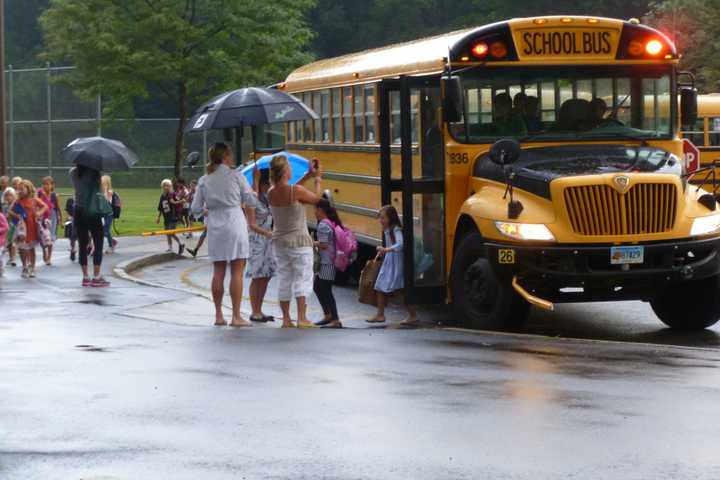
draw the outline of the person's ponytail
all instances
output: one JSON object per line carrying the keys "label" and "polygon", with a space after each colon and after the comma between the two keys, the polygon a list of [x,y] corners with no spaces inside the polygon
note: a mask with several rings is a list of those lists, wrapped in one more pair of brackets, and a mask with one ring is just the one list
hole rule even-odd
{"label": "person's ponytail", "polygon": [[207,173],[210,174],[214,173],[219,165],[223,163],[225,156],[231,151],[229,146],[226,144],[221,142],[217,142],[209,150],[208,154],[209,162],[206,167]]}

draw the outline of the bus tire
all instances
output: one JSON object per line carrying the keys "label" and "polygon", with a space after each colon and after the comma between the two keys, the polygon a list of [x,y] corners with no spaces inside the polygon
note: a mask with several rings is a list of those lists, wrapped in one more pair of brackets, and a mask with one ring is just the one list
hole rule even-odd
{"label": "bus tire", "polygon": [[705,279],[685,282],[668,288],[650,302],[653,311],[664,324],[673,329],[682,330],[702,330],[715,324],[720,318],[720,275]]}
{"label": "bus tire", "polygon": [[454,256],[450,280],[453,298],[453,306],[455,314],[467,328],[491,330],[516,330],[523,326],[528,315],[530,305],[516,293],[509,282],[504,282],[498,278],[489,262],[484,256],[483,240],[479,233],[471,233],[461,240]]}

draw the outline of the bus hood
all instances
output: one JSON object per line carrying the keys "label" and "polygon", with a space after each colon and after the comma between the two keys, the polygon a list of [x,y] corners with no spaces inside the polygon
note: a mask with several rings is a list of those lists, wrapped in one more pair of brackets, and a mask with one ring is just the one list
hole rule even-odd
{"label": "bus hood", "polygon": [[528,175],[539,175],[549,180],[561,177],[598,174],[630,172],[645,173],[662,173],[682,175],[682,164],[676,156],[665,150],[654,147],[631,147],[619,145],[587,145],[583,146],[570,146],[548,147],[523,150],[519,159],[514,165],[516,173]]}
{"label": "bus hood", "polygon": [[[606,144],[572,145],[531,148],[523,149],[518,160],[512,165],[515,175],[514,186],[532,192],[546,198],[550,198],[550,182],[558,178],[598,174],[631,172],[644,173],[661,173],[682,176],[682,163],[678,157],[667,151],[653,146],[633,146]],[[505,174],[503,168],[493,163],[485,153],[479,157],[474,167],[473,176],[505,183]]]}

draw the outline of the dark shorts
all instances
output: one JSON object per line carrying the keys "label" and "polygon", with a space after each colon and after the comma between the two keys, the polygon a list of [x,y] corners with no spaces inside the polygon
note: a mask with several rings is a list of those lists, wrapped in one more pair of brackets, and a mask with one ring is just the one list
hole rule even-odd
{"label": "dark shorts", "polygon": [[177,221],[173,219],[174,220],[165,220],[164,223],[164,229],[167,230],[173,230],[177,228]]}

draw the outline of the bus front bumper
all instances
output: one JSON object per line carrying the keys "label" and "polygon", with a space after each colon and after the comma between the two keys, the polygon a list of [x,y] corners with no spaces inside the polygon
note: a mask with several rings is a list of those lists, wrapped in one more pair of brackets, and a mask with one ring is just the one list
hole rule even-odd
{"label": "bus front bumper", "polygon": [[572,302],[618,300],[649,300],[670,284],[702,279],[720,275],[720,238],[634,245],[643,247],[643,264],[617,265],[611,263],[611,245],[565,245],[534,246],[486,242],[486,254],[498,276],[510,282],[514,279],[530,293],[552,302]]}

